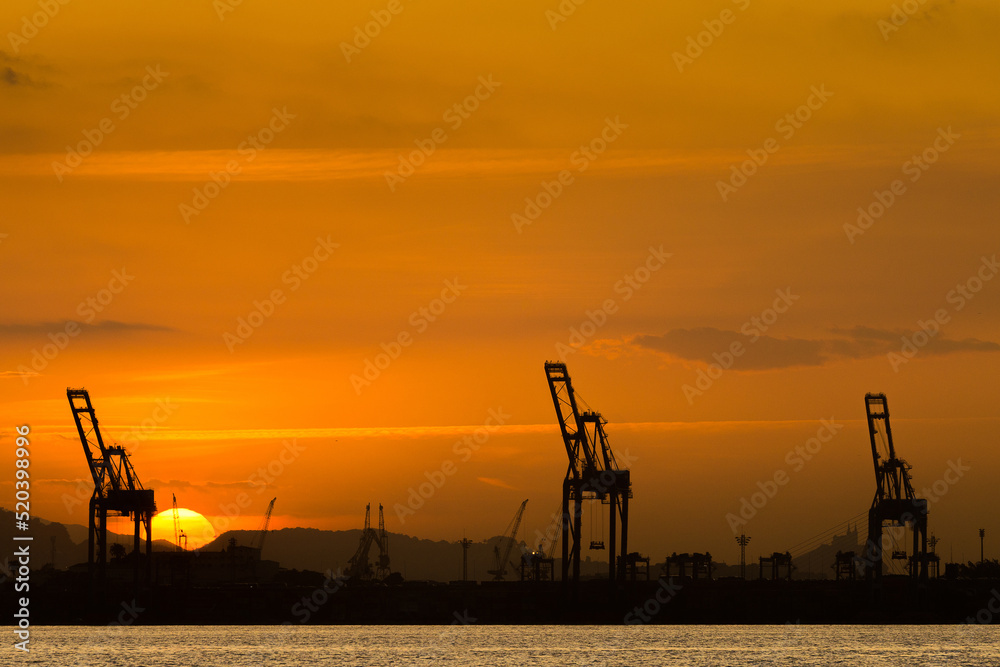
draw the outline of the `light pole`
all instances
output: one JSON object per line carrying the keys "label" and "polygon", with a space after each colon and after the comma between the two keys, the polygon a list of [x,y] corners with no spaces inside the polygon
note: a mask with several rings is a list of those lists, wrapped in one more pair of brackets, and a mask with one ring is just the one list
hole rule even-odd
{"label": "light pole", "polygon": [[939,578],[940,574],[940,570],[939,566],[940,560],[936,553],[936,547],[940,540],[940,539],[932,534],[928,541],[930,552],[933,557],[931,561],[931,567],[934,571],[933,578]]}
{"label": "light pole", "polygon": [[463,551],[463,569],[462,580],[463,582],[468,581],[468,549],[471,544],[471,540],[463,537],[460,543],[462,547]]}
{"label": "light pole", "polygon": [[741,531],[741,535],[735,538],[741,549],[740,572],[741,579],[746,579],[745,549],[751,538],[746,536]]}

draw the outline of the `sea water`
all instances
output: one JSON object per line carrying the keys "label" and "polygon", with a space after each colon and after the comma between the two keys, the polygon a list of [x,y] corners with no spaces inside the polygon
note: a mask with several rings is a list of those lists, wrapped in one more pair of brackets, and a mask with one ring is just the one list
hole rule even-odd
{"label": "sea water", "polygon": [[1000,665],[1000,626],[947,625],[943,626],[502,626],[458,625],[450,626],[267,626],[33,627],[29,653],[17,651],[9,640],[3,664],[63,667],[95,665],[205,667],[356,665],[375,667],[408,665],[497,666],[633,666],[680,665],[703,666],[731,665],[874,666]]}

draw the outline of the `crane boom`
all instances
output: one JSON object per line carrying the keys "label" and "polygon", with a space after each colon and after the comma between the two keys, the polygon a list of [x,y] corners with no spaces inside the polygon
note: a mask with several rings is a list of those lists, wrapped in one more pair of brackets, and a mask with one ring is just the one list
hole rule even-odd
{"label": "crane boom", "polygon": [[172,493],[172,510],[176,547],[177,545],[178,550],[182,550],[180,538],[179,521],[179,511],[177,503],[176,495]]}
{"label": "crane boom", "polygon": [[506,542],[503,546],[502,552],[499,546],[495,548],[495,568],[487,572],[493,574],[495,581],[503,581],[506,573],[506,568],[509,561],[511,551],[516,543],[516,536],[519,529],[528,499],[525,499],[504,531],[504,535]]}
{"label": "crane boom", "polygon": [[904,460],[897,458],[891,431],[886,394],[868,394],[865,398],[870,440],[876,477],[878,499],[914,499],[915,495],[912,487],[910,471],[911,467]]}
{"label": "crane boom", "polygon": [[593,454],[585,445],[584,430],[581,423],[575,395],[566,365],[560,362],[546,362],[545,369],[561,433],[568,457],[569,465],[567,475],[576,478],[582,477],[587,470],[592,470],[596,467]]}
{"label": "crane boom", "polygon": [[86,389],[67,389],[67,396],[70,403],[77,429],[95,486],[95,492],[104,499],[112,488],[120,488],[120,480],[114,477],[109,448],[105,446],[94,408],[90,400],[89,393]]}
{"label": "crane boom", "polygon": [[264,543],[269,527],[269,523],[276,499],[276,497],[270,501],[264,516],[261,527],[256,538],[254,546],[262,551]]}

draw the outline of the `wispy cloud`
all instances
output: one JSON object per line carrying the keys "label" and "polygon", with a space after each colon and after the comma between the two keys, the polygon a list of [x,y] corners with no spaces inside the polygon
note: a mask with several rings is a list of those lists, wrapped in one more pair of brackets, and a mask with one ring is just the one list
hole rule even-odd
{"label": "wispy cloud", "polygon": [[[662,334],[642,334],[615,340],[601,340],[592,351],[605,357],[632,352],[661,354],[682,361],[709,364],[717,361],[714,355],[725,353],[734,342],[740,342],[746,350],[734,366],[734,370],[764,370],[806,366],[818,366],[839,361],[867,358],[900,351],[902,337],[912,335],[912,331],[881,329],[859,326],[848,329],[838,328],[830,330],[830,336],[807,338],[761,336],[752,344],[749,337],[739,332],[708,327],[685,329],[674,329]],[[963,352],[1000,352],[1000,343],[973,338],[951,339],[938,335],[920,350],[922,354],[941,355]]]}
{"label": "wispy cloud", "polygon": [[[69,321],[43,321],[39,322],[17,323],[0,323],[0,338],[19,338],[38,335],[45,335],[57,331],[64,331]],[[82,330],[95,332],[99,334],[111,334],[118,335],[130,332],[175,332],[179,330],[170,327],[146,323],[126,322],[107,320],[93,324],[80,324]]]}
{"label": "wispy cloud", "polygon": [[[161,428],[143,432],[143,441],[226,441],[304,439],[370,438],[405,438],[416,439],[446,437],[458,439],[471,434],[482,428],[482,424],[466,425],[379,427],[340,427],[253,429],[234,429],[192,430]],[[559,430],[556,424],[509,424],[495,427],[498,435],[518,434],[555,433]],[[32,429],[36,434],[43,433],[72,440],[78,437],[74,431],[66,430],[66,426],[38,425]],[[106,423],[102,420],[102,428],[122,430],[133,428],[136,425]]]}
{"label": "wispy cloud", "polygon": [[495,478],[483,477],[477,477],[477,480],[483,483],[493,486],[506,489],[516,490],[516,487],[512,486],[501,480]]}
{"label": "wispy cloud", "polygon": [[16,378],[20,379],[25,376],[32,377],[38,376],[41,374],[37,372],[28,370],[26,371],[20,371],[8,370],[6,371],[0,371],[0,378]]}
{"label": "wispy cloud", "polygon": [[[296,182],[365,179],[379,179],[398,166],[401,151],[397,149],[287,149],[274,147],[262,152],[253,162],[243,164],[239,176],[240,181],[287,181]],[[104,178],[169,182],[202,182],[208,172],[241,156],[234,149],[181,150],[96,151],[74,171],[74,177]],[[571,167],[569,151],[554,149],[442,149],[419,170],[424,177],[539,175],[551,174]],[[685,173],[694,170],[715,171],[747,156],[743,152],[716,150],[623,149],[592,162],[588,169],[593,172],[640,174]],[[810,145],[802,147],[788,147],[770,158],[770,163],[808,166],[822,164],[895,164],[885,156],[892,153],[883,146]],[[52,162],[64,158],[65,154],[0,154],[0,176],[52,176]],[[987,133],[976,133],[978,143],[994,150],[998,139]],[[967,158],[989,161],[995,153],[985,148]]]}
{"label": "wispy cloud", "polygon": [[165,480],[153,478],[144,483],[147,488],[186,489],[221,489],[244,488],[248,488],[248,481],[245,480],[233,482],[214,482],[210,481],[200,482],[193,482],[185,480]]}
{"label": "wispy cloud", "polygon": [[49,86],[47,82],[39,78],[38,72],[40,68],[36,65],[24,59],[12,55],[0,49],[0,82],[7,86],[14,87],[25,87],[42,88]]}

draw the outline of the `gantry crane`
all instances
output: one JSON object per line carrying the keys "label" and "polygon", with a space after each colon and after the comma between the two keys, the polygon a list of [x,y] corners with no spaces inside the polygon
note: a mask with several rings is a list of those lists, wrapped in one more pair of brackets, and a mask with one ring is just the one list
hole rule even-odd
{"label": "gantry crane", "polygon": [[[354,555],[349,559],[346,574],[349,578],[364,581],[375,579],[380,581],[385,579],[389,574],[388,540],[384,525],[383,505],[379,504],[379,527],[377,531],[371,528],[370,521],[370,503],[366,507],[365,520],[359,546]],[[373,571],[369,557],[369,552],[373,544],[378,546],[380,554],[375,571]]]}
{"label": "gantry crane", "polygon": [[[604,430],[606,422],[599,413],[579,411],[566,364],[561,362],[545,362],[545,371],[569,462],[563,484],[562,503],[562,579],[577,584],[580,576],[582,533],[582,500],[595,499],[610,505],[609,534],[609,578],[611,582],[624,582],[626,562],[629,500],[632,496],[630,471],[619,469]],[[616,566],[617,523],[620,519],[621,527],[620,559]],[[570,508],[571,500],[573,505],[572,515]]]}
{"label": "gantry crane", "polygon": [[[883,560],[882,537],[883,527],[912,527],[913,542],[909,565],[910,576],[926,579],[928,575],[927,527],[928,507],[927,501],[916,497],[911,482],[910,465],[897,457],[892,439],[886,395],[868,393],[865,397],[866,412],[876,480],[876,492],[869,512],[868,531],[868,540],[865,551],[866,578],[881,578]],[[902,550],[893,550],[892,557],[896,559],[907,559],[906,553]]]}
{"label": "gantry crane", "polygon": [[134,567],[134,588],[138,592],[140,577],[140,527],[145,527],[146,549],[145,561],[147,582],[151,577],[151,521],[156,509],[153,490],[143,488],[124,448],[116,445],[106,446],[100,431],[97,418],[87,390],[67,388],[67,396],[95,487],[89,504],[88,567],[92,586],[95,582],[103,591],[106,583],[107,543],[107,519],[109,515],[129,517],[134,523],[133,563]]}
{"label": "gantry crane", "polygon": [[261,551],[262,552],[265,540],[269,527],[269,523],[276,499],[277,498],[272,498],[268,506],[262,521],[261,527],[255,537],[251,542],[251,546]]}
{"label": "gantry crane", "polygon": [[506,570],[513,547],[516,543],[516,536],[528,501],[526,498],[521,504],[510,523],[506,527],[503,534],[501,544],[496,545],[494,549],[495,560],[493,569],[488,570],[488,574],[494,575],[493,581],[503,581],[506,574]]}

